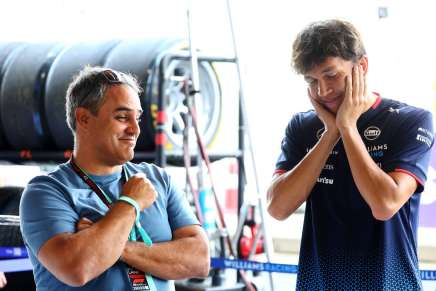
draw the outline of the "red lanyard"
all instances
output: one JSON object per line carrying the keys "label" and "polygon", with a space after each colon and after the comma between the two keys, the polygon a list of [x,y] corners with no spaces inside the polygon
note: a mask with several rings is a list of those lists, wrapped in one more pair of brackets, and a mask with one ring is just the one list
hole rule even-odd
{"label": "red lanyard", "polygon": [[[80,168],[74,161],[73,157],[71,157],[70,162],[73,169],[82,179],[97,195],[104,204],[110,209],[113,202],[109,196],[85,173],[85,171]],[[146,232],[141,225],[139,221],[139,215],[136,220],[134,228],[133,227],[129,238],[134,241],[138,240],[137,239],[136,233],[134,229],[136,228],[138,232],[144,243],[148,246],[152,245],[152,240]],[[124,166],[122,168],[122,175],[123,183],[127,182],[127,173]]]}
{"label": "red lanyard", "polygon": [[[104,204],[109,208],[111,208],[112,203],[113,203],[109,196],[84,172],[74,161],[73,157],[71,157],[70,162],[71,165],[76,174],[93,190]],[[123,185],[127,180],[127,175],[126,171],[124,167],[122,167],[122,172]]]}

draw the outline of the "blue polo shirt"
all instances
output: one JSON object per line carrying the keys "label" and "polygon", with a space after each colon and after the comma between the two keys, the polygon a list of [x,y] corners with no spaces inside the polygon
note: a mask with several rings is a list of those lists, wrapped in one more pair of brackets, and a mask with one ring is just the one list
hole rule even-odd
{"label": "blue polo shirt", "polygon": [[[357,125],[359,132],[368,152],[376,164],[386,172],[398,171],[406,173],[415,178],[418,183],[416,191],[397,213],[387,221],[375,220],[368,205],[361,196],[354,182],[342,141],[339,141],[332,151],[306,202],[297,281],[297,290],[418,290],[422,288],[418,266],[417,243],[418,212],[421,192],[423,191],[430,155],[430,149],[433,144],[433,125],[431,112],[391,100],[378,98],[375,104],[359,118]],[[276,173],[282,173],[292,169],[318,141],[323,131],[323,125],[313,110],[297,114],[291,119],[282,142],[282,151],[276,165]]]}
{"label": "blue polo shirt", "polygon": [[[70,164],[66,163],[61,165],[53,172],[45,176],[39,176],[31,180],[23,193],[20,206],[21,229],[33,268],[36,286],[38,291],[53,290],[106,290],[132,290],[125,266],[124,262],[118,262],[99,276],[82,287],[74,288],[63,283],[51,274],[37,259],[37,255],[42,245],[49,239],[58,234],[67,232],[72,233],[76,232],[76,224],[80,218],[85,217],[95,222],[104,216],[108,210],[106,206],[81,178],[75,173]],[[157,200],[148,208],[143,210],[141,214],[141,224],[149,235],[153,242],[163,242],[172,240],[172,232],[181,227],[189,225],[199,224],[182,192],[177,189],[167,174],[162,169],[150,164],[144,163],[139,164],[127,163],[125,166],[128,176],[141,172],[146,174],[158,193]],[[114,202],[118,199],[122,185],[122,173],[118,172],[107,176],[90,176],[108,195]],[[157,290],[174,290],[174,282],[154,277]]]}

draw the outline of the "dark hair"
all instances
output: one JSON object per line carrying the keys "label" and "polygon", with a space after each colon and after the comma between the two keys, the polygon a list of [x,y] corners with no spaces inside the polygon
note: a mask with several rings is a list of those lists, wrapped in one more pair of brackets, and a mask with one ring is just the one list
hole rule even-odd
{"label": "dark hair", "polygon": [[108,87],[118,85],[128,85],[138,94],[142,91],[135,77],[129,74],[122,73],[108,68],[86,66],[74,77],[67,90],[66,97],[66,120],[69,127],[74,133],[76,128],[75,112],[78,107],[82,107],[87,109],[96,116],[103,102],[105,97],[105,93]]}
{"label": "dark hair", "polygon": [[320,64],[325,61],[327,57],[339,57],[345,60],[349,60],[356,62],[366,53],[360,33],[357,30],[351,23],[341,20],[334,19],[315,22],[310,24],[300,32],[293,43],[292,60],[292,66],[298,74],[305,74],[309,71],[316,65]]}

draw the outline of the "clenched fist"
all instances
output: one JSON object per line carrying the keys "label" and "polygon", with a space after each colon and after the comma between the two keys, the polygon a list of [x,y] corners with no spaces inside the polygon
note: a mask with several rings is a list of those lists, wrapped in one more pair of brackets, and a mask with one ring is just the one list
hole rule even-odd
{"label": "clenched fist", "polygon": [[144,173],[137,173],[131,177],[123,186],[121,194],[129,197],[137,202],[141,210],[149,207],[153,204],[157,197],[157,193],[154,187],[150,181],[149,181]]}

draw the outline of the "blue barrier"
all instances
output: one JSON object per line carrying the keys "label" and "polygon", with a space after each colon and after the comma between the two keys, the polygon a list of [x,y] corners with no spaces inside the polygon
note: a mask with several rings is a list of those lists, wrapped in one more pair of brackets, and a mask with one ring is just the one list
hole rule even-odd
{"label": "blue barrier", "polygon": [[422,280],[436,281],[436,270],[422,270],[420,271],[421,277]]}
{"label": "blue barrier", "polygon": [[30,261],[28,258],[27,248],[23,247],[6,247],[2,246],[4,247],[0,247],[0,272],[13,272],[28,271],[32,270],[32,266]]}
{"label": "blue barrier", "polygon": [[[296,274],[298,270],[298,266],[296,265],[281,264],[269,263],[264,263],[255,261],[241,260],[237,259],[217,258],[212,257],[211,260],[211,265],[213,268],[224,269],[237,269],[255,271],[273,272],[284,273]],[[422,280],[436,281],[436,270],[421,270],[420,272]]]}
{"label": "blue barrier", "polygon": [[211,266],[215,268],[224,269],[237,269],[255,271],[277,272],[282,273],[297,273],[298,269],[298,266],[294,265],[281,264],[267,263],[263,263],[255,261],[251,261],[234,259],[214,258],[211,258]]}
{"label": "blue barrier", "polygon": [[[267,263],[254,261],[234,259],[221,258],[211,257],[211,265],[213,268],[224,269],[237,269],[253,271],[271,272],[282,273],[296,274],[298,270],[298,265]],[[0,247],[0,271],[7,272],[18,271],[33,270],[30,261],[27,257],[27,250],[23,247]],[[436,281],[436,270],[420,270],[421,280]]]}
{"label": "blue barrier", "polygon": [[28,256],[27,249],[24,247],[0,247],[0,259],[9,259],[20,258],[24,258]]}
{"label": "blue barrier", "polygon": [[0,271],[5,273],[10,272],[32,271],[32,266],[29,258],[18,258],[18,259],[14,259],[0,260]]}

